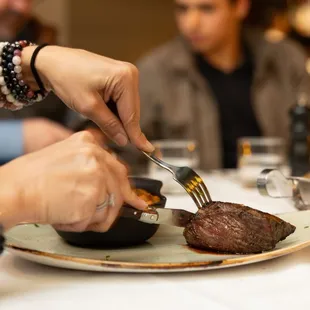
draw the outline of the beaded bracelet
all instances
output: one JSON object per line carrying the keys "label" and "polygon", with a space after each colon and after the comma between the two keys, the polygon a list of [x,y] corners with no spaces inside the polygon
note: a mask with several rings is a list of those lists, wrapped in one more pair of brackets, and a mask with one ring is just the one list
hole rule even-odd
{"label": "beaded bracelet", "polygon": [[3,227],[0,223],[0,256],[4,250],[4,247],[5,239],[3,235]]}
{"label": "beaded bracelet", "polygon": [[30,41],[18,41],[14,43],[4,42],[0,43],[0,58],[1,62],[0,71],[0,82],[1,90],[0,99],[4,107],[11,110],[18,110],[26,106],[32,105],[33,103],[41,101],[47,96],[47,92],[40,90],[34,91],[27,85],[23,79],[21,63],[22,61],[21,55],[22,55],[23,48],[33,45]]}

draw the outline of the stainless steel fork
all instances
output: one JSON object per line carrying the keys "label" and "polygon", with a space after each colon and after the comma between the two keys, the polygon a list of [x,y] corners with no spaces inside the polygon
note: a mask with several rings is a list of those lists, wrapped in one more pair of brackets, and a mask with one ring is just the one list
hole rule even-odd
{"label": "stainless steel fork", "polygon": [[202,179],[195,171],[188,167],[179,167],[171,165],[161,160],[154,155],[154,153],[147,153],[142,151],[146,156],[156,164],[161,167],[169,171],[173,175],[173,179],[177,182],[184,188],[194,201],[198,208],[203,208],[203,206],[212,201],[211,197],[207,188]]}

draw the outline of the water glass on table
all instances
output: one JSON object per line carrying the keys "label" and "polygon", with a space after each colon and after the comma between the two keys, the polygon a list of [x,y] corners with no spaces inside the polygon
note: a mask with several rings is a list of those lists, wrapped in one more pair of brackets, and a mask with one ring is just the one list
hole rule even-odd
{"label": "water glass on table", "polygon": [[279,169],[285,174],[287,173],[285,141],[280,138],[272,138],[250,137],[246,137],[238,139],[238,177],[241,184],[245,187],[255,187],[256,185],[257,179],[261,172],[263,170],[267,168],[274,169]]}
{"label": "water glass on table", "polygon": [[[195,141],[191,140],[159,140],[152,142],[156,149],[155,154],[158,158],[168,163],[169,164],[181,167],[183,166],[187,166],[193,169],[197,168],[199,165],[199,160],[197,150],[197,145]],[[186,193],[182,186],[173,180],[171,173],[150,161],[149,163],[148,172],[149,177],[155,179],[159,180],[163,182],[163,186],[162,191],[165,194],[186,194]]]}

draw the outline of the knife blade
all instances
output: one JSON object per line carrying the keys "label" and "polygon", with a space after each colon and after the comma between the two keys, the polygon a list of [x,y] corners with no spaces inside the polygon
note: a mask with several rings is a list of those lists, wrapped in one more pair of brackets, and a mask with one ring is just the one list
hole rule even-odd
{"label": "knife blade", "polygon": [[149,224],[160,224],[173,226],[180,227],[185,227],[190,221],[194,215],[194,214],[185,210],[177,209],[173,209],[150,207],[144,211],[139,210],[126,206],[121,209],[120,216],[123,217],[130,218]]}

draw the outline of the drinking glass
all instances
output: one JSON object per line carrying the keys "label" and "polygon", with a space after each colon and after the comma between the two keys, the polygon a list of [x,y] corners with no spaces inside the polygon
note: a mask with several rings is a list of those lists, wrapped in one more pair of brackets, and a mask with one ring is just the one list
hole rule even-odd
{"label": "drinking glass", "polygon": [[238,140],[238,176],[240,181],[243,186],[248,187],[255,187],[256,185],[257,179],[262,170],[269,168],[272,169],[279,169],[285,174],[288,172],[284,169],[287,169],[286,162],[286,154],[285,143],[283,139],[279,138],[244,137]]}

